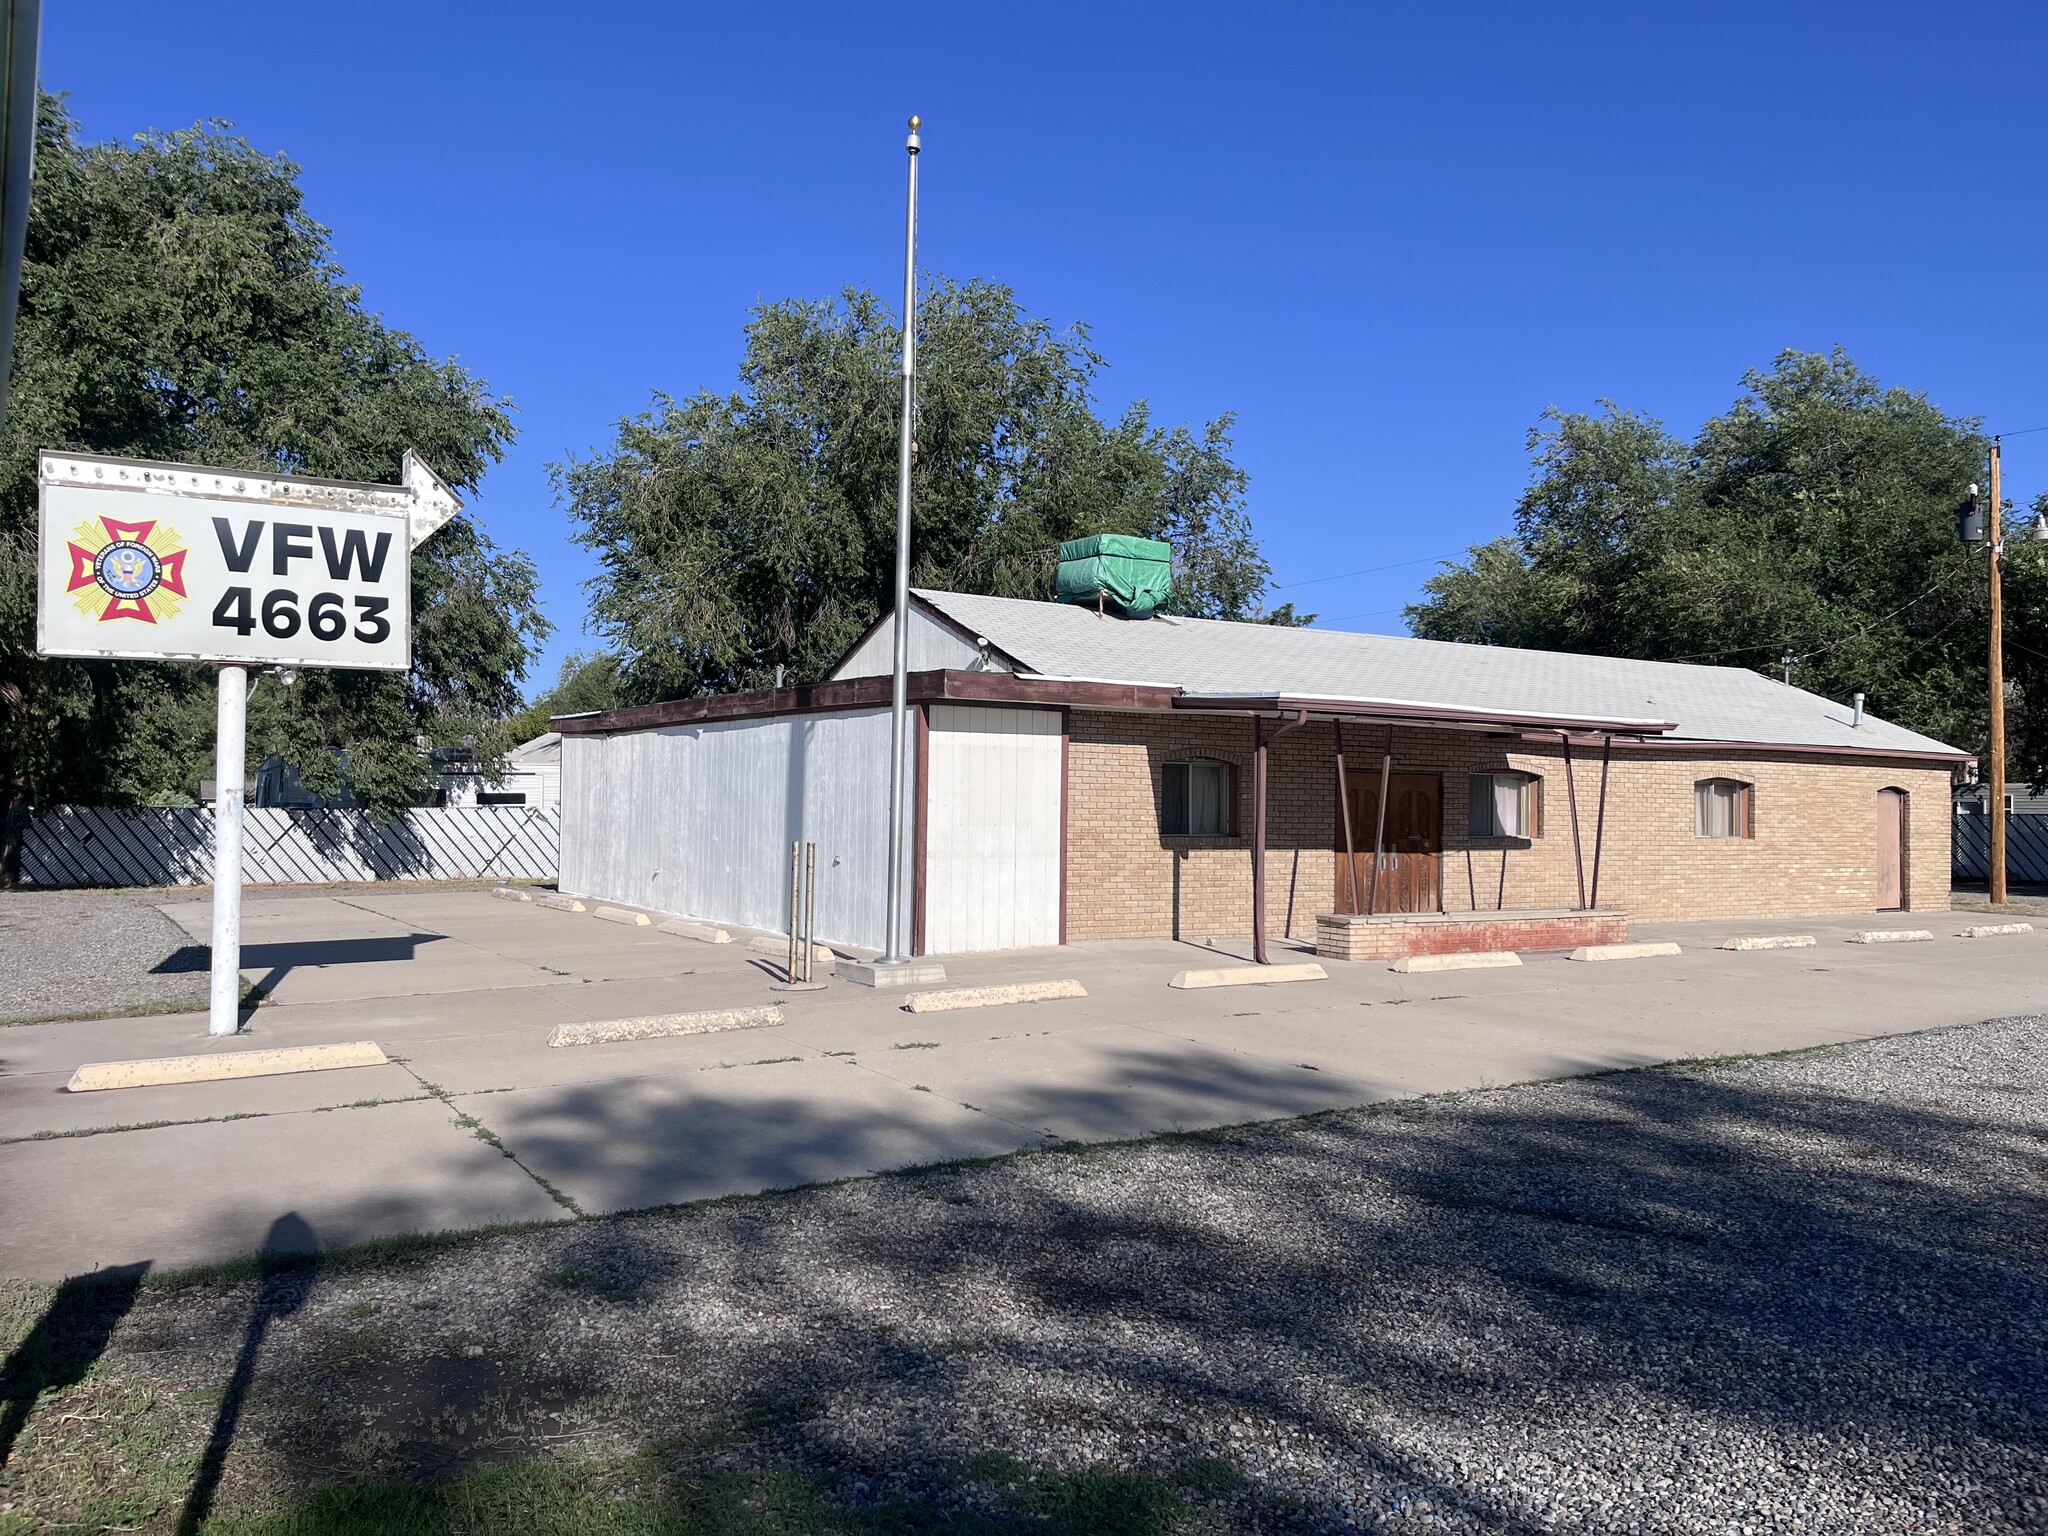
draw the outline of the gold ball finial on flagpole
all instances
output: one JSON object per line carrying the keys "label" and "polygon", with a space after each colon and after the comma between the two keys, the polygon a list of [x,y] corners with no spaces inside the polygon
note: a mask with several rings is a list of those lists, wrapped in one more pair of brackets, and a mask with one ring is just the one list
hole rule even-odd
{"label": "gold ball finial on flagpole", "polygon": [[908,127],[913,132],[918,131],[921,127],[921,118],[916,114],[912,114],[908,121]]}

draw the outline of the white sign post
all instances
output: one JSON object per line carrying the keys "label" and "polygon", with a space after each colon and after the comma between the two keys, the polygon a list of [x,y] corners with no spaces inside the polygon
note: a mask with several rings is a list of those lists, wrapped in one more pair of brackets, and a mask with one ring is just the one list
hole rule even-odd
{"label": "white sign post", "polygon": [[239,1026],[239,932],[248,670],[263,666],[403,671],[410,667],[410,552],[461,507],[451,491],[414,453],[405,454],[401,486],[236,473],[203,467],[45,451],[40,457],[39,653],[56,656],[219,663],[217,778],[209,1034],[235,1034]]}

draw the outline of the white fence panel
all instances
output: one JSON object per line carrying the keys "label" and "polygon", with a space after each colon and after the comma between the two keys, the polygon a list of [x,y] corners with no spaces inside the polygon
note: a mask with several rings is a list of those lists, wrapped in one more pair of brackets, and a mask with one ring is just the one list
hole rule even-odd
{"label": "white fence panel", "polygon": [[[414,809],[394,822],[379,822],[363,811],[255,809],[245,811],[243,876],[244,884],[355,882],[491,878],[551,879],[558,871],[560,810],[529,805]],[[99,807],[58,807],[35,813],[25,831],[22,879],[27,887],[170,886],[211,882],[214,812],[208,807],[123,810]]]}

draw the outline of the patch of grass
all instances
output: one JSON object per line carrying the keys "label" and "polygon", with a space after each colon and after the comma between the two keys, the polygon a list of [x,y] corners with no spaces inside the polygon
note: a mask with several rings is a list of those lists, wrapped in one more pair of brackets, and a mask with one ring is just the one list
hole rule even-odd
{"label": "patch of grass", "polygon": [[822,1400],[811,1395],[782,1398],[759,1397],[747,1404],[738,1415],[736,1427],[744,1433],[751,1434],[806,1421],[817,1416],[823,1406]]}
{"label": "patch of grass", "polygon": [[1028,1480],[1031,1470],[1028,1465],[1011,1453],[1003,1450],[987,1450],[971,1454],[957,1464],[957,1474],[965,1480],[995,1484],[1015,1484]]}
{"label": "patch of grass", "polygon": [[1204,1457],[1186,1462],[1175,1471],[1172,1480],[1176,1486],[1207,1494],[1227,1494],[1246,1487],[1249,1480],[1231,1463],[1220,1458]]}
{"label": "patch of grass", "polygon": [[[827,1497],[815,1481],[787,1471],[732,1471],[664,1480],[651,1457],[620,1463],[521,1460],[493,1464],[432,1486],[370,1481],[317,1491],[285,1510],[253,1517],[217,1518],[201,1527],[206,1536],[497,1536],[512,1531],[524,1536],[990,1536],[1006,1527],[920,1505],[893,1504],[872,1509],[850,1509]],[[1090,1536],[1126,1536],[1119,1527],[1095,1527]]]}
{"label": "patch of grass", "polygon": [[[475,1138],[499,1151],[502,1156],[512,1161],[557,1204],[579,1218],[586,1214],[571,1196],[518,1160],[516,1155],[497,1134],[474,1115],[457,1111],[454,1123],[458,1128],[469,1130]],[[453,1099],[436,1085],[426,1084],[432,1096],[452,1105]]]}
{"label": "patch of grass", "polygon": [[648,1282],[643,1278],[631,1278],[579,1267],[570,1267],[546,1273],[542,1278],[545,1283],[561,1290],[611,1301],[630,1301],[638,1298]]}
{"label": "patch of grass", "polygon": [[363,1363],[383,1352],[384,1341],[376,1330],[344,1327],[327,1333],[318,1342],[317,1353],[326,1364],[342,1368]]}
{"label": "patch of grass", "polygon": [[219,1123],[266,1117],[269,1112],[237,1112],[223,1115],[185,1120],[163,1120],[40,1132],[17,1138],[0,1138],[0,1145],[21,1141],[36,1141],[85,1137],[131,1131],[148,1130],[180,1125]]}
{"label": "patch of grass", "polygon": [[[189,999],[170,998],[94,1010],[65,1010],[46,1013],[17,1015],[0,1018],[0,1027],[181,1014],[206,1013],[209,999],[203,994]],[[269,1005],[269,994],[257,984],[244,980],[239,1007],[248,1008]]]}
{"label": "patch of grass", "polygon": [[1191,1510],[1169,1485],[1151,1474],[1098,1467],[1041,1477],[1034,1482],[1024,1506],[1058,1536],[1168,1536],[1189,1529]]}
{"label": "patch of grass", "polygon": [[374,1097],[361,1099],[342,1105],[316,1106],[312,1112],[318,1113],[333,1112],[339,1109],[362,1109],[400,1103],[416,1102],[429,1095],[406,1095],[390,1097]]}
{"label": "patch of grass", "polygon": [[179,1507],[196,1466],[193,1459],[172,1453],[179,1413],[150,1383],[110,1380],[95,1372],[74,1384],[45,1392],[35,1402],[0,1475],[0,1536],[26,1536],[29,1532],[168,1529],[161,1519]]}

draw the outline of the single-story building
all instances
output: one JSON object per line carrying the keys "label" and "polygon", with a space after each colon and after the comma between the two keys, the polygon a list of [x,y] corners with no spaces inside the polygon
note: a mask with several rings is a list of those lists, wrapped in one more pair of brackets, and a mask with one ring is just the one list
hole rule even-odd
{"label": "single-story building", "polygon": [[502,775],[494,782],[482,783],[477,794],[477,803],[523,805],[552,810],[559,804],[562,754],[559,734],[549,731],[506,752]]}
{"label": "single-story building", "polygon": [[[1339,959],[1461,948],[1545,948],[1624,937],[1628,921],[1945,908],[1949,895],[1952,776],[1972,760],[1953,747],[1749,671],[1114,611],[1107,606],[916,591],[907,618],[914,757],[905,787],[908,953],[937,954],[1111,939],[1292,935]],[[792,840],[817,843],[817,936],[880,950],[885,934],[892,622],[885,616],[821,684],[562,717],[562,890],[715,921],[786,929]]]}

